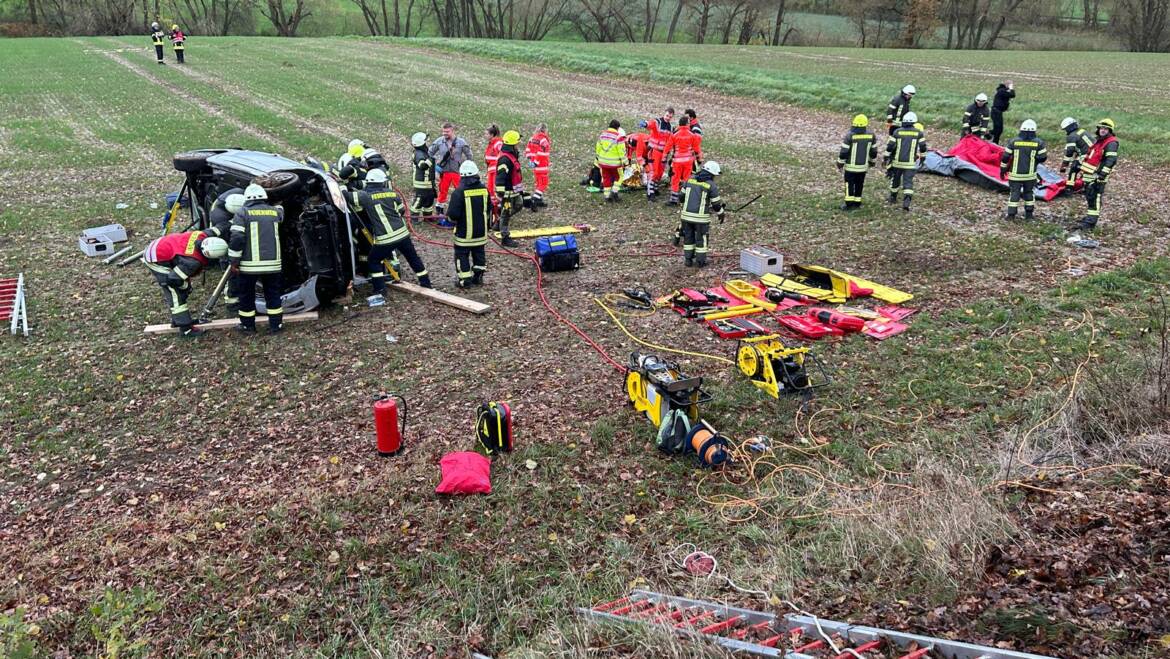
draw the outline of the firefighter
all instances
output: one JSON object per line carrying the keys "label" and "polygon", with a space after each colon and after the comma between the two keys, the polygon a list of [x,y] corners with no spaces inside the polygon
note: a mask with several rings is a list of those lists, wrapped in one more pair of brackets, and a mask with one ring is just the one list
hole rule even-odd
{"label": "firefighter", "polygon": [[381,169],[384,173],[389,174],[389,165],[381,154],[377,151],[371,148],[365,148],[360,159],[360,166],[363,171],[368,172],[374,169]]}
{"label": "firefighter", "polygon": [[165,65],[164,56],[164,43],[167,36],[165,32],[163,32],[158,22],[151,23],[151,37],[158,65]]}
{"label": "firefighter", "polygon": [[485,130],[485,137],[488,139],[484,157],[487,175],[486,183],[486,187],[492,200],[495,201],[495,182],[496,170],[498,165],[499,155],[503,145],[501,137],[501,131],[497,124],[492,124]]}
{"label": "firefighter", "polygon": [[1011,100],[1015,98],[1014,82],[1011,80],[1006,80],[998,85],[994,97],[990,114],[992,122],[991,137],[991,141],[998,144],[1003,132],[1003,114],[1009,109]]}
{"label": "firefighter", "polygon": [[178,63],[185,64],[184,56],[185,52],[185,34],[179,28],[178,24],[172,24],[170,32],[170,38],[172,42],[174,52]]}
{"label": "firefighter", "polygon": [[1008,141],[1001,156],[1000,177],[1009,180],[1009,197],[1006,216],[1009,220],[1015,218],[1022,198],[1025,210],[1025,219],[1033,219],[1035,200],[1035,187],[1039,181],[1038,166],[1047,159],[1046,142],[1036,136],[1037,125],[1034,120],[1029,119],[1022,122],[1018,136]]}
{"label": "firefighter", "polygon": [[348,145],[347,150],[338,160],[335,171],[339,179],[351,190],[360,189],[365,172],[362,167],[362,158],[367,148],[361,139],[352,139]]}
{"label": "firefighter", "polygon": [[617,203],[619,199],[618,181],[620,177],[622,167],[626,166],[629,161],[627,150],[626,137],[617,118],[609,122],[608,128],[600,134],[595,144],[595,151],[597,164],[600,170],[601,186],[604,192],[604,198],[607,203]]}
{"label": "firefighter", "polygon": [[283,209],[267,204],[267,192],[258,184],[251,184],[244,190],[245,204],[233,219],[228,255],[233,273],[238,274],[239,306],[237,332],[256,333],[256,284],[260,283],[263,288],[270,335],[282,331],[282,267],[280,237],[280,225],[283,219]]}
{"label": "firefighter", "polygon": [[876,136],[867,129],[869,122],[867,115],[859,114],[853,118],[851,130],[843,139],[836,164],[838,171],[843,171],[845,184],[845,200],[840,209],[848,211],[861,206],[863,199],[863,188],[868,169],[874,166],[877,156]]}
{"label": "firefighter", "polygon": [[980,93],[975,96],[974,102],[969,105],[964,113],[961,132],[961,136],[972,135],[985,139],[990,139],[989,128],[988,130],[989,109],[987,105],[988,98],[986,94]]}
{"label": "firefighter", "polygon": [[525,157],[532,166],[534,174],[534,189],[532,195],[532,204],[540,207],[547,206],[544,196],[549,184],[551,141],[548,135],[548,128],[546,123],[540,123],[535,132],[528,141],[526,146]]}
{"label": "firefighter", "polygon": [[[234,217],[244,205],[244,190],[240,188],[232,188],[219,195],[213,203],[208,215],[208,228],[206,233],[210,236],[228,240],[230,236],[230,228]],[[229,312],[234,313],[238,310],[238,277],[230,273],[223,299],[225,305]]]}
{"label": "firefighter", "polygon": [[524,193],[523,175],[519,159],[518,146],[521,136],[518,131],[510,130],[502,135],[502,147],[497,167],[496,182],[496,195],[499,206],[499,230],[501,234],[501,244],[505,247],[515,247],[519,244],[511,238],[509,228],[510,219],[523,207],[534,209]]}
{"label": "firefighter", "polygon": [[1060,168],[1060,173],[1066,173],[1066,185],[1071,189],[1075,184],[1076,176],[1080,171],[1082,161],[1089,151],[1093,143],[1093,139],[1084,129],[1080,128],[1077,121],[1071,117],[1065,117],[1059,126],[1066,132],[1066,142],[1063,159]]}
{"label": "firefighter", "polygon": [[404,218],[405,206],[396,192],[389,187],[388,178],[382,169],[374,169],[367,174],[365,187],[355,195],[356,206],[355,211],[361,214],[373,238],[373,244],[368,256],[370,277],[373,290],[370,306],[378,306],[384,303],[387,273],[385,263],[388,259],[395,265],[394,252],[401,254],[414,272],[421,287],[432,288],[428,273],[412,242],[409,229]]}
{"label": "firefighter", "polygon": [[[905,115],[909,113],[911,114],[910,109],[911,100],[916,93],[916,88],[912,85],[906,85],[892,99],[888,105],[886,115],[886,122],[890,136],[899,128],[899,124],[904,124]],[[911,126],[915,122],[910,122]]]}
{"label": "firefighter", "polygon": [[414,148],[412,160],[412,180],[413,198],[410,210],[415,219],[434,216],[435,212],[436,188],[434,176],[434,163],[427,150],[427,134],[423,132],[417,132],[411,136],[411,144]]}
{"label": "firefighter", "polygon": [[907,112],[901,117],[902,125],[890,135],[886,147],[886,154],[883,160],[883,166],[887,167],[887,175],[891,179],[888,203],[896,203],[899,189],[903,195],[903,210],[910,211],[913,194],[913,179],[919,162],[924,156],[927,150],[924,132],[915,126],[917,119],[915,112]]}
{"label": "firefighter", "polygon": [[1096,139],[1081,164],[1081,170],[1087,205],[1086,216],[1076,225],[1077,229],[1086,231],[1093,230],[1098,222],[1106,183],[1117,163],[1119,143],[1114,133],[1116,124],[1112,119],[1104,118],[1096,126]]}
{"label": "firefighter", "polygon": [[671,162],[671,192],[667,205],[674,206],[679,204],[680,194],[680,188],[683,182],[690,178],[694,172],[694,163],[702,160],[701,143],[701,136],[692,133],[689,126],[689,116],[684,114],[679,120],[679,127],[668,139],[663,149],[661,158],[665,158],[668,154],[672,155]]}
{"label": "firefighter", "polygon": [[663,178],[665,165],[662,154],[666,141],[673,131],[672,124],[674,113],[674,107],[668,107],[662,117],[648,122],[644,120],[638,123],[640,128],[648,128],[650,136],[648,145],[650,150],[649,159],[651,167],[646,176],[647,185],[646,189],[648,201],[656,201],[658,183]]}
{"label": "firefighter", "polygon": [[464,161],[472,159],[472,154],[468,143],[462,138],[457,136],[455,126],[450,122],[445,122],[442,126],[442,135],[431,144],[429,152],[436,165],[436,171],[439,175],[438,201],[437,214],[444,215],[447,200],[450,190],[458,186],[460,182],[459,167]]}
{"label": "firefighter", "polygon": [[709,230],[711,213],[715,211],[721,225],[725,219],[725,209],[714,178],[721,174],[720,165],[712,160],[703,164],[701,170],[687,181],[684,187],[681,214],[682,237],[685,267],[706,267],[709,248]]}
{"label": "firefighter", "polygon": [[454,253],[457,277],[456,284],[459,288],[482,285],[486,266],[486,255],[485,248],[491,208],[491,201],[488,191],[480,180],[478,166],[472,161],[465,161],[460,169],[461,183],[451,195],[448,216],[454,224]]}
{"label": "firefighter", "polygon": [[208,235],[200,230],[191,232],[167,234],[151,242],[144,251],[142,260],[162,289],[163,298],[171,313],[171,324],[179,329],[180,337],[193,338],[201,335],[202,331],[195,327],[187,303],[191,290],[191,278],[203,270],[210,260],[220,259],[228,253],[227,243],[221,238]]}

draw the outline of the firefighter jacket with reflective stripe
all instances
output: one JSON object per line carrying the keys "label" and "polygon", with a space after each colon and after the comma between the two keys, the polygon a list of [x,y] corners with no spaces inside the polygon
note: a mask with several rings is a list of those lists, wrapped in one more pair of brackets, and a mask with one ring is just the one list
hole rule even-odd
{"label": "firefighter jacket with reflective stripe", "polygon": [[[595,145],[595,153],[598,164],[614,167],[621,167],[627,162],[626,139],[619,133],[618,129],[606,129],[599,137]],[[654,138],[652,135],[650,141],[652,145]]]}
{"label": "firefighter jacket with reflective stripe", "polygon": [[723,209],[723,204],[713,175],[703,169],[688,180],[682,189],[683,197],[681,215],[683,221],[699,223],[709,223],[711,212],[720,213]]}
{"label": "firefighter jacket with reflective stripe", "polygon": [[425,147],[417,147],[414,152],[413,161],[413,165],[412,188],[418,190],[432,190],[435,188],[434,169],[434,163]]}
{"label": "firefighter jacket with reflective stripe", "polygon": [[889,136],[886,147],[886,158],[894,169],[916,169],[918,159],[926,154],[927,148],[924,133],[920,130],[911,126],[902,126]]}
{"label": "firefighter jacket with reflective stripe", "polygon": [[973,134],[977,136],[981,136],[988,132],[988,126],[990,111],[988,105],[985,103],[981,106],[973,102],[967,108],[963,116],[961,135]]}
{"label": "firefighter jacket with reflective stripe", "polygon": [[367,172],[373,169],[381,169],[388,173],[389,171],[389,165],[381,154],[371,149],[367,149],[363,154],[361,158],[361,166]]}
{"label": "firefighter jacket with reflective stripe", "polygon": [[175,50],[183,50],[185,47],[185,35],[181,30],[177,30],[171,33],[171,39]]}
{"label": "firefighter jacket with reflective stripe", "polygon": [[910,99],[899,91],[892,99],[887,107],[886,120],[887,124],[891,123],[898,124],[902,122],[902,118],[906,112],[910,112]]}
{"label": "firefighter jacket with reflective stripe", "polygon": [[166,34],[160,30],[151,33],[152,42],[154,46],[163,46],[166,38]]}
{"label": "firefighter jacket with reflective stripe", "polygon": [[142,258],[150,270],[178,279],[178,284],[197,274],[207,265],[208,261],[200,249],[202,240],[208,235],[201,231],[167,234],[151,242],[145,250]]}
{"label": "firefighter jacket with reflective stripe", "polygon": [[396,192],[384,184],[367,184],[366,188],[354,195],[356,203],[355,211],[362,214],[374,238],[374,244],[382,245],[395,243],[409,236],[409,229],[403,217],[406,208]]}
{"label": "firefighter jacket with reflective stripe", "polygon": [[673,163],[692,163],[696,157],[702,160],[701,147],[702,136],[694,134],[688,126],[682,126],[669,137],[663,150],[664,155],[673,151]]}
{"label": "firefighter jacket with reflective stripe", "polygon": [[515,146],[505,145],[501,152],[497,167],[497,173],[495,179],[495,193],[502,198],[505,194],[509,194],[522,184],[522,172]]}
{"label": "firefighter jacket with reflective stripe", "polygon": [[229,244],[229,258],[232,264],[238,266],[241,272],[251,274],[260,274],[281,272],[280,224],[283,218],[283,209],[272,206],[260,201],[253,201],[247,203],[233,219]]}
{"label": "firefighter jacket with reflective stripe", "polygon": [[1038,165],[1047,159],[1047,153],[1045,141],[1035,136],[1034,132],[1022,133],[1006,143],[1001,159],[1001,174],[1005,172],[1009,181],[1036,181]]}
{"label": "firefighter jacket with reflective stripe", "polygon": [[549,171],[550,164],[551,142],[547,134],[542,132],[538,132],[531,137],[526,146],[525,154],[525,158],[532,162],[534,166],[534,171],[541,173]]}
{"label": "firefighter jacket with reflective stripe", "polygon": [[361,167],[361,160],[347,153],[339,158],[335,172],[339,178],[349,186],[363,179],[366,171]]}
{"label": "firefighter jacket with reflective stripe", "polygon": [[877,142],[874,134],[863,128],[853,128],[844,138],[840,148],[837,164],[843,166],[844,170],[850,172],[865,172],[874,165],[877,157]]}
{"label": "firefighter jacket with reflective stripe", "polygon": [[453,223],[454,245],[462,247],[474,247],[486,244],[491,204],[488,192],[478,176],[463,177],[460,185],[452,192],[447,209],[447,219]]}
{"label": "firefighter jacket with reflective stripe", "polygon": [[648,122],[649,136],[650,134],[649,145],[650,148],[657,151],[662,150],[665,146],[666,141],[673,130],[671,122],[663,117]]}
{"label": "firefighter jacket with reflective stripe", "polygon": [[1093,144],[1081,165],[1081,172],[1088,177],[1104,182],[1110,174],[1116,165],[1118,155],[1119,143],[1116,137],[1111,134],[1107,137],[1099,140]]}
{"label": "firefighter jacket with reflective stripe", "polygon": [[209,213],[209,227],[206,233],[210,236],[227,239],[229,233],[232,220],[234,214],[228,211],[226,207],[226,201],[229,196],[233,194],[243,194],[243,189],[239,188],[232,188],[219,195],[213,203]]}
{"label": "firefighter jacket with reflective stripe", "polygon": [[1094,143],[1091,136],[1083,129],[1074,123],[1066,131],[1066,143],[1064,153],[1063,162],[1066,166],[1085,157]]}
{"label": "firefighter jacket with reflective stripe", "polygon": [[703,135],[703,131],[700,123],[693,121],[688,125],[691,132],[696,135],[701,136]]}

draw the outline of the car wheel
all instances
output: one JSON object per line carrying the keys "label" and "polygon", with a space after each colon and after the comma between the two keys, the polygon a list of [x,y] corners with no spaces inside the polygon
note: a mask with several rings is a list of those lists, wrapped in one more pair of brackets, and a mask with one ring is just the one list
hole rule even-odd
{"label": "car wheel", "polygon": [[265,189],[270,200],[279,200],[288,196],[296,190],[300,185],[300,180],[296,173],[289,172],[274,172],[254,179],[253,183],[259,185]]}
{"label": "car wheel", "polygon": [[221,152],[221,150],[195,150],[186,152],[178,153],[173,156],[173,166],[178,171],[186,173],[197,173],[203,171],[206,166],[206,162],[208,158]]}

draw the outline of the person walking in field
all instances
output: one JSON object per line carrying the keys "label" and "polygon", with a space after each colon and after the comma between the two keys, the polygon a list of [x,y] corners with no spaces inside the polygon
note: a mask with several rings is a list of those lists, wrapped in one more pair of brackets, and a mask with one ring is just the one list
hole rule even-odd
{"label": "person walking in field", "polygon": [[902,117],[902,125],[889,136],[886,147],[886,154],[883,160],[883,165],[888,167],[887,175],[891,178],[888,203],[895,203],[900,189],[903,196],[903,210],[909,211],[914,193],[913,181],[920,159],[924,157],[927,150],[924,132],[915,126],[918,118],[914,112],[907,112]]}
{"label": "person walking in field", "polygon": [[1015,98],[1014,82],[1010,79],[998,84],[992,104],[991,113],[992,126],[991,133],[991,141],[998,144],[1003,132],[1003,114],[1009,110],[1011,100]]}
{"label": "person walking in field", "polygon": [[836,164],[838,171],[843,171],[845,186],[845,198],[841,209],[848,211],[860,207],[863,200],[864,183],[868,170],[874,166],[877,156],[876,136],[868,130],[869,119],[865,114],[858,114],[853,119],[850,131],[843,139]]}
{"label": "person walking in field", "polygon": [[184,34],[176,23],[171,26],[170,37],[178,64],[185,64],[185,42],[186,38]]}
{"label": "person walking in field", "polygon": [[1047,160],[1046,142],[1036,136],[1037,125],[1034,120],[1029,119],[1022,122],[1018,136],[1008,141],[1001,156],[1000,176],[1007,179],[1009,184],[1009,197],[1006,216],[1009,220],[1016,218],[1021,199],[1025,210],[1025,219],[1033,219],[1035,200],[1035,187],[1039,181],[1038,166]]}
{"label": "person walking in field", "polygon": [[151,23],[151,37],[158,65],[165,65],[164,56],[164,45],[167,34],[163,32],[158,22]]}
{"label": "person walking in field", "polygon": [[439,215],[445,215],[447,201],[450,190],[458,186],[460,182],[459,168],[462,163],[473,158],[469,145],[463,138],[457,136],[454,124],[446,121],[442,126],[442,135],[433,142],[428,151],[435,164],[436,170],[440,174],[438,193],[438,201],[436,211]]}
{"label": "person walking in field", "polygon": [[533,204],[537,206],[547,206],[544,197],[549,184],[551,141],[548,135],[548,127],[546,123],[540,123],[526,145],[525,156],[533,168],[534,172],[534,187],[532,197]]}
{"label": "person walking in field", "polygon": [[988,124],[989,117],[988,98],[986,94],[979,92],[971,104],[967,107],[963,117],[961,136],[972,135],[985,139],[990,139]]}
{"label": "person walking in field", "polygon": [[[890,136],[893,135],[903,121],[906,114],[910,113],[910,105],[913,97],[916,93],[916,89],[914,85],[905,85],[891,100],[887,107],[886,116],[886,122]],[[911,126],[915,122],[910,122]]]}

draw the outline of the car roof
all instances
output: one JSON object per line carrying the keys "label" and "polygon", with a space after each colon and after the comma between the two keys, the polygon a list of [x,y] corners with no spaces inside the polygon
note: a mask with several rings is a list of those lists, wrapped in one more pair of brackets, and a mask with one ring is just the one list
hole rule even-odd
{"label": "car roof", "polygon": [[255,151],[241,150],[229,150],[209,157],[206,162],[214,167],[234,170],[254,176],[258,176],[278,171],[305,172],[316,175],[322,174],[319,170],[299,162],[274,154]]}

